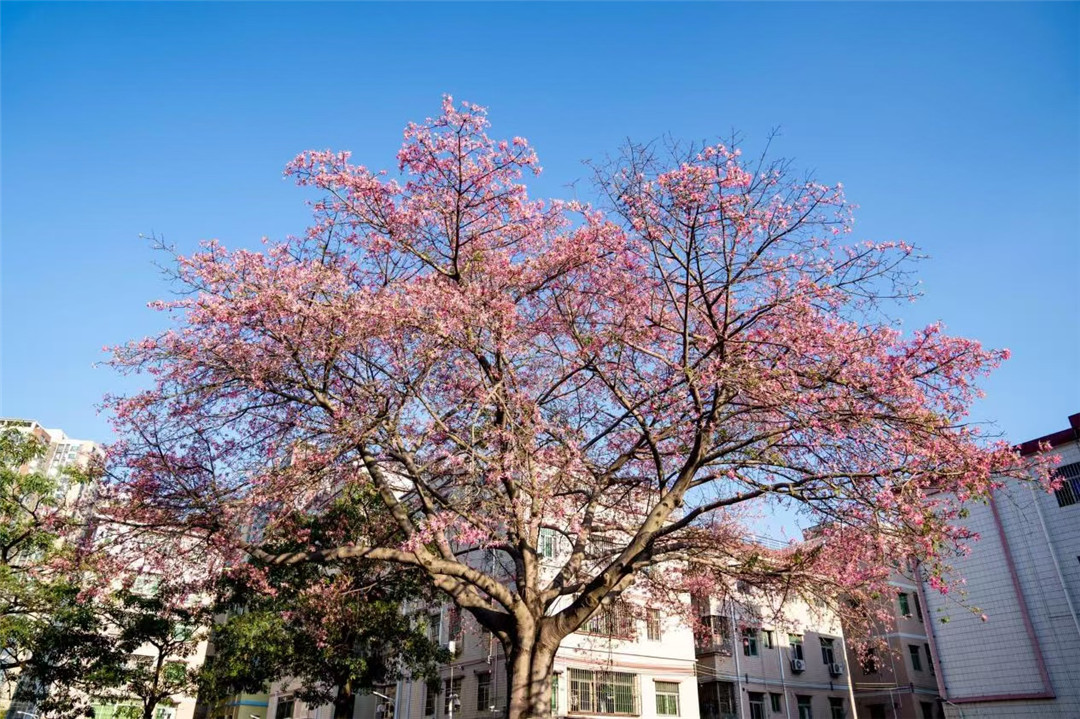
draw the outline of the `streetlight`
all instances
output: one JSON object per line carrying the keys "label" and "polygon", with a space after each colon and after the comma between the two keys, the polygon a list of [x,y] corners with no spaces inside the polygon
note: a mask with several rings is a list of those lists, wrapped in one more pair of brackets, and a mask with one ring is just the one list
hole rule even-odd
{"label": "streetlight", "polygon": [[385,694],[375,691],[370,692],[375,696],[384,700],[376,708],[376,716],[382,719],[386,717],[387,711],[389,708],[391,712],[392,717],[392,705],[393,699]]}

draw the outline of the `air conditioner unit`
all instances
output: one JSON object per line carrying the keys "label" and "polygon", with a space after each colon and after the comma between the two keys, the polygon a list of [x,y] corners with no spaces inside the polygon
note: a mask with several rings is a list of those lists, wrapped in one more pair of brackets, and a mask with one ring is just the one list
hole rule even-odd
{"label": "air conditioner unit", "polygon": [[791,668],[793,672],[802,672],[806,669],[805,660],[796,658],[792,658],[791,661]]}
{"label": "air conditioner unit", "polygon": [[843,665],[839,663],[829,663],[829,668],[830,674],[834,676],[840,676],[843,672]]}

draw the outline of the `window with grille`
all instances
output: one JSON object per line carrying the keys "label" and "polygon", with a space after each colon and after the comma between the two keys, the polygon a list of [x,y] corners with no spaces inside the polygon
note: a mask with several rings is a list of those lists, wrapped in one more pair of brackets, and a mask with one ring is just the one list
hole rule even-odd
{"label": "window with grille", "polygon": [[746,656],[758,656],[758,630],[755,628],[744,628],[742,635],[743,654]]}
{"label": "window with grille", "polygon": [[436,685],[429,683],[426,688],[424,711],[425,716],[432,716],[435,714],[438,690]]}
{"label": "window with grille", "polygon": [[638,715],[640,703],[636,675],[631,673],[584,670],[572,668],[568,670],[570,685],[570,713]]}
{"label": "window with grille", "polygon": [[585,633],[611,637],[628,638],[633,637],[633,619],[628,606],[623,602],[618,601],[608,604],[603,604],[591,618],[582,626],[580,631]]}
{"label": "window with grille", "polygon": [[544,558],[551,559],[555,557],[556,553],[556,545],[557,537],[554,530],[544,528],[539,530],[537,553]]}
{"label": "window with grille", "polygon": [[1062,485],[1055,493],[1059,507],[1077,504],[1080,500],[1080,462],[1058,466],[1055,472],[1056,476],[1060,478]]}
{"label": "window with grille", "polygon": [[663,716],[680,716],[679,697],[679,684],[676,682],[669,682],[655,681],[656,706],[657,714]]}
{"label": "window with grille", "polygon": [[294,699],[291,697],[282,697],[278,699],[275,714],[275,719],[290,719],[293,717],[295,704]]}
{"label": "window with grille", "polygon": [[[476,710],[479,712],[484,712],[488,711],[492,708],[491,695],[492,682],[490,673],[477,674]],[[554,677],[553,682],[558,678]]]}
{"label": "window with grille", "polygon": [[750,719],[765,719],[764,706],[764,694],[757,692],[748,692],[748,702],[750,710]]}
{"label": "window with grille", "polygon": [[662,638],[661,621],[660,610],[653,608],[647,610],[646,620],[647,628],[647,638],[651,641],[660,641]]}
{"label": "window with grille", "polygon": [[791,659],[804,659],[803,646],[803,636],[796,634],[789,634],[788,637],[789,644],[791,648]]}
{"label": "window with grille", "polygon": [[796,697],[797,701],[798,719],[813,719],[812,704],[812,696],[798,695]]}
{"label": "window with grille", "polygon": [[551,692],[550,709],[552,717],[558,714],[559,674],[553,674],[551,681]]}
{"label": "window with grille", "polygon": [[[452,680],[444,680],[445,687],[444,706],[444,713],[449,716],[451,704],[456,701],[460,702],[460,695],[462,683],[462,679],[459,677]],[[455,704],[455,711],[459,705]]]}
{"label": "window with grille", "polygon": [[698,636],[699,647],[707,649],[718,647],[721,654],[730,656],[731,650],[731,635],[728,617],[714,615],[702,617],[702,627]]}

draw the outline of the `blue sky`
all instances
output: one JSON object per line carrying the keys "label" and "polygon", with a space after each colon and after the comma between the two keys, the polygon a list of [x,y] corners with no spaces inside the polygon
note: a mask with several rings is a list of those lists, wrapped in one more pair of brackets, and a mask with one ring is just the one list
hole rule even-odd
{"label": "blue sky", "polygon": [[156,233],[185,250],[211,236],[235,247],[302,231],[307,217],[305,194],[280,177],[283,164],[305,148],[351,149],[357,162],[391,167],[404,123],[437,113],[442,93],[488,106],[495,136],[525,135],[536,147],[546,171],[535,190],[550,197],[570,194],[570,183],[587,175],[580,161],[613,152],[625,138],[713,139],[737,128],[752,149],[779,126],[775,150],[827,182],[841,182],[858,205],[856,237],[912,241],[932,257],[920,269],[926,297],[903,313],[906,327],[942,319],[952,332],[1013,350],[1014,357],[984,385],[989,396],[974,411],[1016,442],[1066,427],[1068,414],[1080,412],[1078,284],[1080,277],[1080,5],[1073,3],[905,4],[422,4],[4,3],[0,7],[0,172],[2,200],[0,415],[33,417],[81,438],[111,439],[106,420],[94,409],[104,393],[132,387],[95,363],[104,358],[100,348],[156,331],[163,319],[144,305],[169,293],[144,234]]}

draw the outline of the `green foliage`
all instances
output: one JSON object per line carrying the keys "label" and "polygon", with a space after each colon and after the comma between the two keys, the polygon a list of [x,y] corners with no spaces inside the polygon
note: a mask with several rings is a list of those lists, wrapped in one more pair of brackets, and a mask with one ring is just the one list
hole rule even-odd
{"label": "green foliage", "polygon": [[64,637],[69,644],[68,651],[51,658],[53,674],[77,673],[103,648],[91,630],[94,620],[91,612],[80,602],[76,556],[68,536],[78,525],[78,518],[63,506],[63,490],[74,477],[66,476],[63,483],[40,472],[29,470],[30,464],[44,455],[47,446],[36,437],[10,429],[0,433],[0,644],[5,650],[0,656],[0,677],[9,676],[23,666],[40,647],[49,647],[57,637]]}
{"label": "green foliage", "polygon": [[[403,603],[430,598],[420,575],[368,562],[343,562],[327,565],[304,562],[296,565],[250,566],[224,584],[220,608],[228,617],[213,628],[213,659],[207,663],[201,680],[208,696],[223,697],[238,692],[262,692],[272,681],[294,676],[302,688],[295,695],[308,704],[334,703],[343,713],[356,693],[394,680],[406,672],[421,676],[433,676],[438,662],[447,660],[446,652],[427,638],[425,625],[416,625],[402,610]],[[274,551],[287,552],[347,539],[340,533],[358,525],[354,514],[372,506],[370,499],[351,491],[319,513],[297,514],[287,527],[280,527],[271,540]]]}
{"label": "green foliage", "polygon": [[151,717],[157,706],[171,704],[173,695],[194,695],[197,690],[197,672],[186,660],[194,655],[205,636],[205,627],[212,621],[211,609],[196,597],[190,597],[168,585],[148,594],[126,590],[116,593],[109,602],[103,603],[103,612],[115,643],[126,652],[125,660],[105,665],[95,674],[88,677],[83,690],[92,693],[98,700],[119,703],[132,702],[141,707],[141,717]]}

